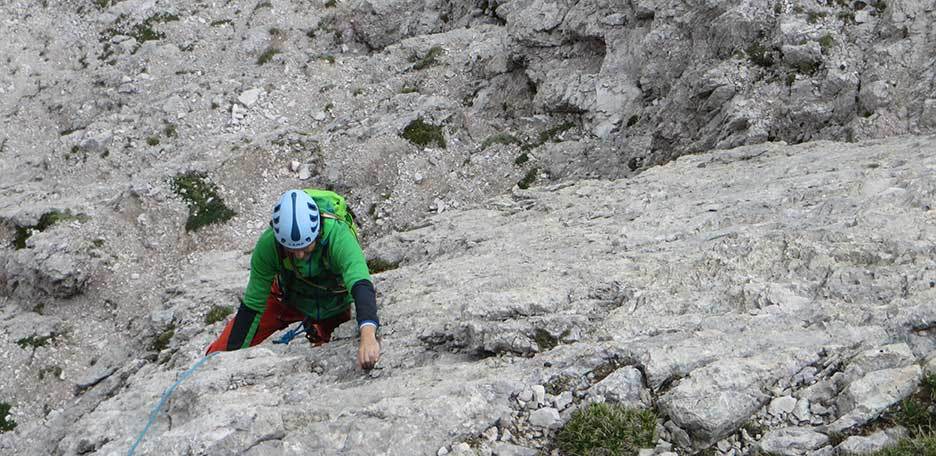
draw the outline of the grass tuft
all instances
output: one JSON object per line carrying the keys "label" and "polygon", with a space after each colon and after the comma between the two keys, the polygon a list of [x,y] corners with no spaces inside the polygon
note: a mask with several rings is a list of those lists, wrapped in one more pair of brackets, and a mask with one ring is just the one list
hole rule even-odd
{"label": "grass tuft", "polygon": [[5,432],[12,431],[16,427],[17,423],[8,417],[10,416],[11,405],[5,402],[0,402],[0,433]]}
{"label": "grass tuft", "polygon": [[263,65],[269,62],[275,55],[280,53],[281,51],[271,46],[266,49],[263,53],[261,53],[257,60],[257,65]]}
{"label": "grass tuft", "polygon": [[152,136],[147,138],[146,143],[150,146],[155,146],[160,144],[160,140],[156,137]]}
{"label": "grass tuft", "polygon": [[751,62],[762,67],[770,67],[774,64],[774,60],[768,49],[759,42],[754,42],[746,49],[746,53]]}
{"label": "grass tuft", "polygon": [[437,59],[444,51],[440,46],[435,46],[430,48],[426,54],[413,65],[413,69],[417,70],[421,70],[433,65],[437,64]]}
{"label": "grass tuft", "polygon": [[18,250],[26,247],[26,240],[35,232],[42,232],[54,225],[61,222],[77,221],[82,222],[89,220],[88,216],[81,214],[73,215],[69,209],[64,211],[54,210],[43,214],[36,225],[32,226],[18,226],[15,231],[13,244],[14,248]]}
{"label": "grass tuft", "polygon": [[16,341],[17,345],[24,349],[28,347],[37,348],[47,345],[49,341],[53,339],[57,335],[53,333],[47,336],[38,336],[33,335],[20,339]]}
{"label": "grass tuft", "polygon": [[171,325],[156,337],[152,346],[153,350],[159,352],[168,348],[169,344],[174,336],[175,332],[174,333],[175,328],[174,325]]}
{"label": "grass tuft", "polygon": [[229,306],[214,305],[207,313],[205,317],[205,325],[210,325],[217,322],[222,321],[228,316],[233,313],[234,309]]}
{"label": "grass tuft", "polygon": [[172,190],[185,201],[189,209],[189,214],[186,224],[186,231],[194,231],[211,224],[225,222],[237,214],[225,205],[218,194],[216,186],[206,180],[206,175],[202,173],[190,172],[175,177],[172,181]]}
{"label": "grass tuft", "polygon": [[482,150],[496,144],[505,145],[509,145],[514,144],[519,145],[523,142],[518,138],[510,134],[506,133],[497,133],[486,138],[482,143]]}
{"label": "grass tuft", "polygon": [[574,413],[567,424],[559,431],[556,437],[557,447],[561,454],[574,455],[606,455],[636,456],[641,448],[653,447],[657,439],[656,432],[657,417],[652,411],[626,408],[617,404],[595,403]]}
{"label": "grass tuft", "polygon": [[434,125],[424,122],[422,118],[418,118],[408,124],[400,135],[401,137],[418,146],[424,147],[430,144],[434,143],[444,149],[446,148],[446,143],[442,127]]}
{"label": "grass tuft", "polygon": [[367,260],[368,271],[372,274],[376,274],[387,271],[395,269],[399,267],[400,262],[391,262],[376,258]]}
{"label": "grass tuft", "polygon": [[538,168],[531,168],[527,173],[516,185],[521,189],[528,189],[535,181],[537,177],[538,173]]}

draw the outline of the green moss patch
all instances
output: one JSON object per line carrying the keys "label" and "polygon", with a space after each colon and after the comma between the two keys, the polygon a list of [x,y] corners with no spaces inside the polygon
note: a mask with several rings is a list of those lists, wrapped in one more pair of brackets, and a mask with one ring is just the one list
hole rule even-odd
{"label": "green moss patch", "polygon": [[262,53],[261,53],[257,60],[257,65],[263,65],[269,62],[275,55],[280,53],[281,51],[273,47],[269,47]]}
{"label": "green moss patch", "polygon": [[159,40],[165,38],[165,34],[154,29],[155,24],[170,22],[179,20],[178,15],[167,13],[159,13],[149,17],[141,23],[134,25],[129,35],[136,39],[140,43],[147,41]]}
{"label": "green moss patch", "polygon": [[49,341],[56,337],[54,333],[47,336],[37,336],[33,335],[19,339],[16,342],[20,347],[26,349],[28,346],[34,349],[47,345]]}
{"label": "green moss patch", "polygon": [[430,48],[424,56],[416,61],[413,66],[413,69],[417,70],[421,70],[433,65],[437,64],[437,58],[442,55],[444,51],[442,47],[435,46]]}
{"label": "green moss patch", "polygon": [[17,423],[8,417],[10,416],[11,405],[5,402],[0,402],[0,433],[5,432],[12,431],[16,427]]}
{"label": "green moss patch", "polygon": [[521,189],[528,189],[535,181],[537,177],[538,173],[538,168],[531,168],[527,173],[519,182],[518,180],[517,186]]}
{"label": "green moss patch", "polygon": [[540,133],[535,141],[531,141],[522,145],[521,149],[525,151],[531,150],[541,146],[547,142],[551,141],[555,141],[558,136],[564,132],[569,130],[575,127],[575,124],[571,122],[567,122],[547,129]]}
{"label": "green moss patch", "polygon": [[632,409],[605,403],[595,403],[574,413],[568,422],[556,435],[556,445],[562,455],[607,455],[636,456],[641,448],[652,448],[657,441],[656,431],[657,417],[652,411]]}
{"label": "green moss patch", "polygon": [[173,191],[179,195],[187,205],[189,209],[189,214],[186,224],[186,231],[194,231],[211,224],[225,222],[237,214],[227,207],[217,193],[217,187],[209,181],[204,173],[190,172],[174,177],[171,184]]}
{"label": "green moss patch", "polygon": [[434,143],[444,149],[446,148],[446,143],[442,127],[434,125],[424,122],[422,118],[418,118],[407,125],[404,129],[400,136],[417,146],[424,147]]}
{"label": "green moss patch", "polygon": [[391,262],[377,258],[367,260],[367,266],[371,274],[376,274],[398,268],[400,263],[398,262]]}
{"label": "green moss patch", "polygon": [[757,41],[753,43],[746,49],[746,53],[751,62],[762,67],[769,67],[773,66],[775,62],[768,48],[766,48],[761,42]]}
{"label": "green moss patch", "polygon": [[13,245],[16,250],[21,249],[26,247],[26,242],[29,237],[36,232],[42,232],[54,225],[61,222],[77,221],[82,222],[89,220],[88,216],[81,214],[72,214],[70,210],[60,211],[54,210],[45,213],[41,216],[37,224],[32,226],[17,226],[15,231]]}
{"label": "green moss patch", "polygon": [[217,322],[222,321],[234,311],[233,307],[229,306],[214,305],[210,308],[205,317],[205,325],[210,325]]}
{"label": "green moss patch", "polygon": [[152,349],[158,352],[167,349],[172,339],[174,336],[174,331],[175,327],[171,325],[157,336],[152,345]]}
{"label": "green moss patch", "polygon": [[518,138],[510,134],[506,133],[497,133],[486,138],[482,143],[482,150],[496,144],[505,145],[519,145],[523,142]]}

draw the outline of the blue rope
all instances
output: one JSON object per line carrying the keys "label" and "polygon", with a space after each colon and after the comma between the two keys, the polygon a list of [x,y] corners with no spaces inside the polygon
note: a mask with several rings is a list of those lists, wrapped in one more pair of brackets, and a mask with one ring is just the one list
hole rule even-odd
{"label": "blue rope", "polygon": [[305,328],[301,321],[295,328],[291,329],[284,334],[279,338],[273,341],[274,344],[288,344],[297,336],[305,332]]}
{"label": "blue rope", "polygon": [[128,456],[132,456],[138,446],[142,441],[148,430],[155,421],[160,410],[174,391],[183,381],[189,377],[203,364],[209,359],[218,354],[218,351],[203,357],[191,367],[183,373],[177,381],[164,392],[160,400],[150,414],[149,419],[145,427],[128,451]]}

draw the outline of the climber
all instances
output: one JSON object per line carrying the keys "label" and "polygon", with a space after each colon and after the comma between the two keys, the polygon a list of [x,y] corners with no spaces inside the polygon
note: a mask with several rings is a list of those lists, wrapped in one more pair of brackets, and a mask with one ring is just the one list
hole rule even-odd
{"label": "climber", "polygon": [[360,339],[356,364],[363,369],[371,369],[379,359],[380,351],[376,335],[379,323],[377,313],[376,296],[364,255],[356,237],[357,230],[343,197],[329,190],[287,190],[274,208],[270,226],[260,236],[252,253],[249,279],[242,303],[233,319],[229,321],[219,337],[207,348],[207,353],[235,350],[257,345],[276,331],[286,328],[290,323],[302,321],[309,341],[316,347],[329,342],[334,329],[351,318],[350,303],[354,301]]}

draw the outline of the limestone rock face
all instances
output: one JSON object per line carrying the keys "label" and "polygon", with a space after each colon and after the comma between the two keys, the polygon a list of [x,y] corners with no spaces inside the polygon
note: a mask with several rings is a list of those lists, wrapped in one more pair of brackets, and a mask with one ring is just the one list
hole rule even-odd
{"label": "limestone rock face", "polygon": [[[211,357],[179,387],[140,448],[168,454],[302,449],[435,453],[441,447],[453,448],[497,428],[521,448],[537,448],[571,413],[551,407],[553,398],[572,393],[573,403],[598,394],[608,399],[641,398],[640,389],[650,388],[671,428],[687,434],[679,445],[700,448],[721,440],[766,411],[774,398],[798,397],[808,383],[827,379],[826,365],[845,365],[845,372],[871,370],[847,385],[836,400],[837,415],[822,415],[809,398],[809,417],[832,423],[873,414],[898,400],[919,381],[921,367],[907,362],[930,352],[924,342],[894,346],[887,334],[936,318],[925,278],[929,212],[916,204],[934,193],[905,193],[923,177],[936,146],[931,140],[907,138],[857,148],[828,142],[794,147],[773,144],[687,157],[624,181],[595,181],[515,192],[478,208],[437,214],[423,228],[378,239],[367,247],[375,259],[395,255],[399,267],[374,276],[381,294],[383,358],[375,371],[362,372],[352,365],[356,346],[353,328],[341,327],[332,343],[312,350],[304,343],[264,346]],[[245,278],[246,256],[237,252],[209,251],[189,259],[185,280],[167,291],[166,311],[150,318],[157,328],[172,321],[176,331],[156,363],[141,362],[97,375],[123,386],[91,411],[55,416],[69,423],[55,441],[46,440],[41,427],[27,426],[5,445],[29,444],[67,453],[93,448],[105,453],[127,448],[164,390],[197,361],[221,326],[204,326],[199,317],[209,304],[229,301]],[[821,428],[768,431],[760,446],[819,449],[826,440]],[[759,169],[757,177],[735,172],[742,165]],[[881,238],[876,250],[868,250],[867,239]],[[690,213],[664,210],[677,207],[698,208]],[[83,396],[104,387],[91,385]]]}

